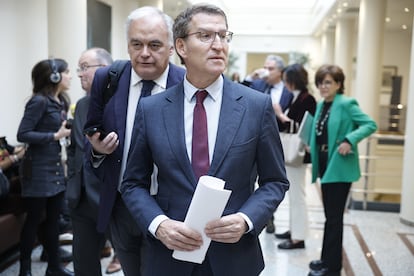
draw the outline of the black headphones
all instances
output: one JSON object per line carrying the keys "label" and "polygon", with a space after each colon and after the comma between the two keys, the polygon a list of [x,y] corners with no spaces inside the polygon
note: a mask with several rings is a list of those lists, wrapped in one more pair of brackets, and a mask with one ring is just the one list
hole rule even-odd
{"label": "black headphones", "polygon": [[49,78],[52,83],[54,84],[58,84],[61,80],[61,75],[58,71],[56,63],[54,59],[52,58],[48,60],[50,61],[49,62],[52,72]]}

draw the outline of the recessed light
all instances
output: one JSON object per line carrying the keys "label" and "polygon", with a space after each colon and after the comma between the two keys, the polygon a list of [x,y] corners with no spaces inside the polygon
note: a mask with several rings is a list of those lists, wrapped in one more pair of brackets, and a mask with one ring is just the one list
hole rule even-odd
{"label": "recessed light", "polygon": [[410,9],[406,7],[405,9],[404,7],[404,11],[408,13],[409,11],[410,13]]}
{"label": "recessed light", "polygon": [[344,6],[342,7],[348,7],[348,2],[344,2],[342,5]]}
{"label": "recessed light", "polygon": [[404,24],[400,27],[402,27],[402,29],[406,30],[407,29],[407,25]]}
{"label": "recessed light", "polygon": [[337,10],[337,13],[341,13],[342,11],[341,7],[340,9],[339,7]]}
{"label": "recessed light", "polygon": [[390,17],[386,17],[385,20],[386,22],[390,22],[391,20],[391,18]]}

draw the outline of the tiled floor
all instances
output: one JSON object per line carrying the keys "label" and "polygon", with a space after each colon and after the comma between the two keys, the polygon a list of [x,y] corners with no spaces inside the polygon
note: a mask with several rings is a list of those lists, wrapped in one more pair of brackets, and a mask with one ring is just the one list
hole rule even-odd
{"label": "tiled floor", "polygon": [[[414,276],[414,228],[401,223],[398,213],[392,213],[368,211],[348,210],[345,215],[344,238],[343,248],[344,252],[344,268],[341,275],[349,276],[358,275]],[[263,232],[260,237],[264,254],[266,267],[260,276],[294,276],[307,275],[309,261],[319,258],[323,233],[324,216],[319,193],[318,185],[307,184],[307,197],[310,225],[309,235],[306,241],[306,249],[300,249],[285,251],[277,248],[277,244],[282,241],[276,239],[274,235]],[[275,213],[276,232],[283,232],[288,229],[289,217],[289,207],[288,196]],[[36,248],[32,256],[33,276],[43,276],[47,264],[39,261],[41,248]],[[13,276],[18,275],[18,261],[0,274],[6,276]],[[102,266],[103,276],[106,267],[112,257],[102,259]],[[111,275],[116,276],[123,276],[122,271]],[[69,263],[66,268],[73,269],[73,264]]]}

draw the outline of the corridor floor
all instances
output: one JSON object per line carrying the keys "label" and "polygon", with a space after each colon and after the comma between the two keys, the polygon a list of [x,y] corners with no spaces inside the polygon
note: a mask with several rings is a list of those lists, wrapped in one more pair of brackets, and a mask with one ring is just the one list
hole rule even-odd
{"label": "corridor floor", "polygon": [[[343,246],[344,254],[342,275],[351,276],[367,275],[402,276],[414,276],[414,227],[406,225],[400,222],[399,213],[353,210],[347,210],[345,215],[344,238]],[[276,247],[281,240],[276,239],[274,235],[263,232],[260,237],[266,265],[260,276],[293,276],[308,275],[308,264],[311,260],[318,259],[320,255],[324,219],[323,210],[320,198],[320,190],[318,185],[306,184],[310,228],[305,249],[281,250]],[[275,213],[276,232],[283,232],[288,229],[289,217],[289,204],[288,195]],[[46,268],[46,263],[39,261],[41,248],[39,247],[34,250],[32,257],[33,276],[43,276]],[[18,261],[0,273],[5,276],[13,276],[18,275]],[[105,276],[105,269],[112,257],[102,259],[102,271]],[[66,267],[72,270],[74,265],[70,262]],[[122,271],[111,275],[116,276],[123,276]],[[70,250],[70,246],[65,247]]]}

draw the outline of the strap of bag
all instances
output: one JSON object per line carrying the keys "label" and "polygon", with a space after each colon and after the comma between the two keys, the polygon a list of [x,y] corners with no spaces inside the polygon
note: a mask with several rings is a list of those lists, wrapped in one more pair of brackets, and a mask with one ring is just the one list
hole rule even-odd
{"label": "strap of bag", "polygon": [[110,99],[114,94],[116,92],[120,77],[125,68],[128,61],[129,60],[116,60],[110,67],[108,73],[108,83],[106,88],[103,94],[103,100],[105,105]]}

